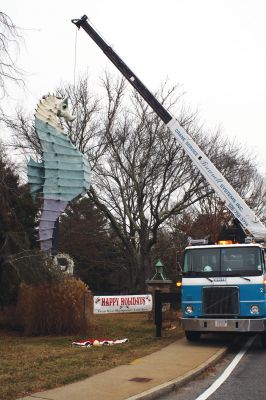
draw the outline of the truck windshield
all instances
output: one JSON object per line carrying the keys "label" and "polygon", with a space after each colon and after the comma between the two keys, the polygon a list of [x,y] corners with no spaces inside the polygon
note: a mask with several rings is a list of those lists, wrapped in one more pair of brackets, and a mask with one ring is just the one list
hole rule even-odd
{"label": "truck windshield", "polygon": [[226,248],[222,247],[216,248],[192,248],[185,251],[184,265],[184,276],[250,276],[261,275],[263,271],[263,266],[260,248],[258,247],[236,247]]}

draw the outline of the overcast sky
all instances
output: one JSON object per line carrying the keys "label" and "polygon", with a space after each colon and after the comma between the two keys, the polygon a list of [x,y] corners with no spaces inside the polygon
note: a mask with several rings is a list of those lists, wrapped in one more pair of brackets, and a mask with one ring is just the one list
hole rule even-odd
{"label": "overcast sky", "polygon": [[[75,44],[76,29],[70,20],[87,14],[91,22],[105,39],[151,91],[155,91],[167,76],[172,84],[180,84],[185,93],[185,103],[195,109],[199,109],[201,118],[211,130],[222,125],[225,137],[236,138],[236,141],[255,153],[262,171],[266,173],[266,139],[265,118],[266,96],[266,0],[135,0],[130,2],[125,0],[86,0],[64,1],[2,0],[0,10],[10,16],[14,23],[24,29],[23,34],[25,41],[18,58],[19,65],[27,72],[26,81],[26,89],[12,88],[12,100],[4,101],[11,111],[18,103],[23,104],[27,111],[32,112],[40,98],[46,93],[54,91],[61,81],[74,82]],[[116,71],[109,61],[84,31],[80,30],[77,35],[76,78],[81,73],[87,71],[92,76],[91,83],[98,83],[98,78],[106,69],[112,72]]]}

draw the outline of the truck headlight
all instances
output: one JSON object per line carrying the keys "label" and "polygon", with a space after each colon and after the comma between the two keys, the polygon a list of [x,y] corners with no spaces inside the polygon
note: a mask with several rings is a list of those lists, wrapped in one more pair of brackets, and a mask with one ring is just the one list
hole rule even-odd
{"label": "truck headlight", "polygon": [[257,305],[252,305],[250,308],[250,312],[253,314],[259,314],[259,306]]}
{"label": "truck headlight", "polygon": [[193,313],[193,307],[191,305],[187,305],[185,308],[185,312],[188,314],[189,314]]}

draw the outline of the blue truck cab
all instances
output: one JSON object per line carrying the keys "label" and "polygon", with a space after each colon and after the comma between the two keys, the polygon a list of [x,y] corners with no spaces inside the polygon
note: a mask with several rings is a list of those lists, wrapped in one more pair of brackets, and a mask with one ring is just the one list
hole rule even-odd
{"label": "blue truck cab", "polygon": [[190,246],[185,249],[182,282],[182,321],[186,336],[189,341],[198,341],[202,333],[217,332],[254,332],[261,333],[262,345],[266,347],[266,283],[265,250],[261,244],[252,243],[250,244],[238,244]]}

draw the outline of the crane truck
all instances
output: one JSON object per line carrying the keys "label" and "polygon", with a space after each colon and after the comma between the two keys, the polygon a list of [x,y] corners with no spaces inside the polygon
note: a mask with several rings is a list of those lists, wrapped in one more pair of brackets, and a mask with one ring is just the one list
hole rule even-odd
{"label": "crane truck", "polygon": [[222,201],[228,209],[239,222],[247,235],[243,243],[237,243],[226,241],[211,246],[205,241],[191,241],[190,245],[185,249],[182,279],[182,323],[188,341],[198,341],[202,333],[219,332],[247,332],[260,333],[262,344],[266,348],[266,269],[265,254],[266,228],[253,212],[180,124],[154,96],[111,47],[103,39],[91,25],[86,15],[78,19],[71,20],[78,29],[82,28],[100,48],[128,81],[161,119]]}

